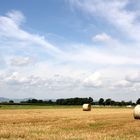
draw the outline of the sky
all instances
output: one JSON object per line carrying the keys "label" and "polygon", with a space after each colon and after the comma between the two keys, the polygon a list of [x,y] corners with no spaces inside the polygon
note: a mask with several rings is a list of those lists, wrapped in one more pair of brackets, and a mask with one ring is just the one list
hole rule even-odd
{"label": "sky", "polygon": [[140,1],[138,0],[89,0],[29,0],[11,0],[0,0],[1,4],[0,5],[0,97],[15,98],[26,98],[51,99],[77,97],[91,97],[96,100],[100,98],[111,98],[115,100],[129,100],[136,101],[140,96]]}

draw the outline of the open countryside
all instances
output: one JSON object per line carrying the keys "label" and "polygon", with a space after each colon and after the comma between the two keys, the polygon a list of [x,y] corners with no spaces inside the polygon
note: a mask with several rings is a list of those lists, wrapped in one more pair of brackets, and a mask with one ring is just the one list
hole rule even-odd
{"label": "open countryside", "polygon": [[91,97],[87,98],[82,98],[74,97],[76,98],[71,98],[51,100],[30,99],[22,101],[22,99],[19,103],[15,103],[13,100],[7,99],[3,99],[3,102],[0,103],[0,139],[3,140],[7,139],[8,140],[17,140],[15,139],[28,140],[32,139],[39,140],[89,140],[93,139],[98,140],[128,140],[139,139],[140,133],[140,106],[137,104],[140,104],[140,98],[138,98],[136,102],[128,101],[115,101],[109,98],[107,99],[100,98],[99,100],[94,101]]}
{"label": "open countryside", "polygon": [[0,139],[3,140],[25,140],[23,139],[30,140],[32,139],[37,140],[92,140],[90,139],[99,140],[139,140],[140,134],[140,121],[133,118],[133,108],[105,107],[101,108],[92,106],[92,111],[82,111],[81,106],[73,107],[63,106],[57,108],[52,106],[48,108],[32,109],[4,109],[0,109]]}
{"label": "open countryside", "polygon": [[0,3],[0,140],[140,140],[140,0],[1,0]]}

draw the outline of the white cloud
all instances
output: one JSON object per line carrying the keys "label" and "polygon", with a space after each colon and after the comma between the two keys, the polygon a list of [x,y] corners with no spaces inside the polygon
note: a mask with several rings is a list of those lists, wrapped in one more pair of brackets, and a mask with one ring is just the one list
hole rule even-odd
{"label": "white cloud", "polygon": [[103,42],[106,41],[104,42],[111,40],[111,37],[105,33],[100,33],[102,34],[98,34],[91,39],[94,41],[99,41]]}
{"label": "white cloud", "polygon": [[19,11],[13,10],[9,12],[6,14],[6,15],[13,20],[16,24],[20,25],[21,23],[25,21],[25,16]]}
{"label": "white cloud", "polygon": [[83,79],[83,85],[87,87],[94,87],[92,88],[97,87],[101,87],[103,83],[102,82],[101,73],[97,72],[94,73],[84,78],[86,79]]}
{"label": "white cloud", "polygon": [[113,85],[114,88],[125,88],[132,87],[132,83],[126,80],[121,80],[119,81],[118,81],[115,83]]}
{"label": "white cloud", "polygon": [[22,75],[21,75],[17,72],[13,72],[12,74],[8,75],[5,76],[3,80],[4,81],[8,84],[16,86],[20,84],[23,84],[27,82],[28,81],[26,77]]}
{"label": "white cloud", "polygon": [[11,65],[14,66],[24,66],[31,63],[32,61],[33,60],[29,57],[24,57],[18,56],[20,57],[15,57],[11,59]]}
{"label": "white cloud", "polygon": [[138,19],[139,15],[137,12],[138,11],[130,11],[126,8],[129,3],[129,0],[111,0],[113,1],[107,0],[69,0],[69,1],[74,7],[78,7],[79,8],[83,11],[92,16],[97,15],[100,17],[105,19],[114,26],[119,29],[119,31],[126,33],[127,36],[131,37],[131,38],[136,40],[139,41],[140,31],[140,24],[137,19]]}
{"label": "white cloud", "polygon": [[139,82],[138,83],[140,82],[140,72],[134,72],[128,75],[126,75],[125,79],[130,82],[135,83]]}
{"label": "white cloud", "polygon": [[[122,50],[124,46],[123,47],[118,46],[119,50],[120,48],[119,52],[109,49],[113,47],[106,48],[101,50],[99,47],[99,49],[95,46],[82,46],[79,44],[75,44],[80,47],[74,51],[73,50],[66,53],[66,55],[62,56],[66,59],[64,60],[69,60],[69,61],[82,63],[84,65],[88,64],[86,63],[95,64],[102,64],[119,65],[131,65],[131,64],[135,65],[139,65],[140,63],[140,58],[131,54],[125,54],[121,55],[120,52],[121,48]],[[131,55],[132,55],[132,57],[128,56]],[[71,46],[70,48],[72,48]]]}
{"label": "white cloud", "polygon": [[[140,52],[138,47],[134,48],[135,44],[130,45],[124,44],[113,38],[109,35],[105,33],[98,34],[92,38],[97,41],[101,41],[106,44],[99,46],[82,44],[75,44],[71,45],[67,44],[67,47],[63,46],[61,51],[57,46],[53,45],[47,40],[42,36],[28,32],[22,29],[21,25],[24,20],[24,16],[21,12],[17,11],[13,11],[4,16],[0,16],[0,36],[1,44],[0,48],[1,50],[5,49],[4,53],[1,55],[7,63],[4,65],[2,70],[4,74],[0,74],[0,89],[4,89],[6,93],[11,92],[14,94],[15,89],[19,89],[23,95],[26,89],[30,89],[27,93],[34,95],[38,90],[38,96],[42,95],[46,95],[49,90],[49,98],[51,95],[53,96],[54,91],[58,92],[63,90],[65,94],[76,96],[76,95],[81,96],[82,93],[86,93],[89,88],[94,90],[107,89],[112,85],[116,88],[121,90],[128,87],[137,91],[140,89],[138,85],[132,83],[132,81],[139,82],[139,76],[130,77],[124,78],[127,73],[129,73],[131,67],[134,66],[134,68],[140,65]],[[96,12],[100,10],[99,2],[97,0],[94,4],[92,3],[96,1],[90,1],[91,5],[90,10]],[[72,2],[77,2],[83,6],[89,6],[89,0],[83,1],[85,5],[82,4],[80,0]],[[124,1],[124,5],[119,5],[123,2],[119,1],[118,2],[118,6],[120,9],[124,8],[125,3]],[[33,66],[32,61],[35,56],[37,60]],[[102,7],[106,7],[105,2],[103,2]],[[92,9],[92,7],[95,3],[97,7]],[[12,92],[12,87],[16,87]],[[79,92],[75,93],[78,88]],[[113,6],[117,6],[116,2]],[[127,15],[123,17],[127,19]],[[129,17],[126,21],[130,21]],[[124,69],[125,65],[128,68]],[[116,70],[118,67],[120,70]],[[92,95],[93,92],[89,94]],[[71,91],[74,90],[75,92]]]}
{"label": "white cloud", "polygon": [[21,29],[20,24],[20,23],[23,19],[23,17],[24,17],[22,13],[18,11],[14,11],[13,13],[13,11],[6,14],[9,16],[0,16],[0,36],[1,38],[5,38],[9,39],[9,43],[10,41],[14,42],[16,41],[17,43],[22,41],[24,44],[24,46],[35,45],[46,48],[48,53],[51,53],[52,55],[52,51],[54,53],[61,53],[61,51],[57,48],[51,44],[46,40],[45,39],[44,37],[39,35],[30,33]]}
{"label": "white cloud", "polygon": [[23,88],[23,91],[25,87],[25,89],[33,87],[34,88],[43,88],[55,90],[64,90],[70,88],[70,89],[73,88],[78,88],[78,80],[80,79],[75,79],[61,75],[57,74],[57,75],[55,74],[51,76],[47,77],[44,77],[42,78],[38,76],[33,75],[29,75],[29,76],[25,74],[17,72],[12,72],[14,73],[11,73],[3,75],[0,76],[1,78],[1,82],[6,85],[6,86]]}

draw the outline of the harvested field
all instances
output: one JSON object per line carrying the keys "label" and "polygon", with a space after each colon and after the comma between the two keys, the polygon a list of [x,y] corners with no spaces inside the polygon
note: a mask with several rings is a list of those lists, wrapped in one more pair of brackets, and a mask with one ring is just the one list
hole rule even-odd
{"label": "harvested field", "polygon": [[11,110],[0,110],[0,140],[140,140],[140,120],[135,120],[133,117],[133,108],[128,109],[124,108],[95,108],[88,112],[84,112],[81,108],[73,108],[55,109],[25,109],[19,110],[15,109]]}

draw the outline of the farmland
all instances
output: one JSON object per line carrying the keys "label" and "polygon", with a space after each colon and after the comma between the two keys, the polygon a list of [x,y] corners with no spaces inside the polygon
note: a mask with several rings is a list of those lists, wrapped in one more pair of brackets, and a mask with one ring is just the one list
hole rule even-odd
{"label": "farmland", "polygon": [[112,107],[104,108],[105,107],[99,108],[92,108],[92,111],[87,112],[82,110],[80,106],[73,107],[73,106],[67,107],[69,106],[47,106],[39,107],[31,106],[33,107],[25,106],[20,107],[12,106],[14,107],[8,106],[1,106],[0,113],[0,140],[94,140],[139,140],[140,134],[140,120],[133,120],[133,108],[110,108]]}

